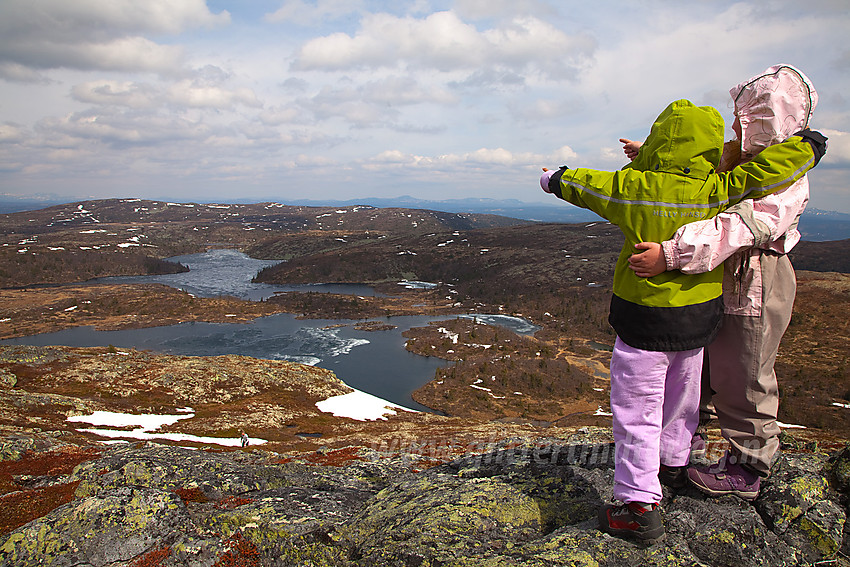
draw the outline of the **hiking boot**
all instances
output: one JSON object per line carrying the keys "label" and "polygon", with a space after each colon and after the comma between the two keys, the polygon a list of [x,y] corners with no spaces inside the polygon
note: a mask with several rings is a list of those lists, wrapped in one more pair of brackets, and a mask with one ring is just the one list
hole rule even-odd
{"label": "hiking boot", "polygon": [[674,489],[681,489],[688,485],[688,476],[687,472],[688,466],[678,466],[680,467],[667,466],[662,464],[660,467],[658,477],[661,484]]}
{"label": "hiking boot", "polygon": [[693,466],[686,472],[691,483],[704,493],[713,496],[732,494],[748,501],[755,500],[759,494],[760,486],[760,476],[738,464],[729,462],[729,453],[717,463],[710,466]]}
{"label": "hiking boot", "polygon": [[609,504],[601,508],[599,512],[599,530],[617,536],[631,537],[647,542],[652,542],[664,535],[665,531],[661,520],[660,509],[657,503],[650,504],[635,502],[631,502],[617,506]]}

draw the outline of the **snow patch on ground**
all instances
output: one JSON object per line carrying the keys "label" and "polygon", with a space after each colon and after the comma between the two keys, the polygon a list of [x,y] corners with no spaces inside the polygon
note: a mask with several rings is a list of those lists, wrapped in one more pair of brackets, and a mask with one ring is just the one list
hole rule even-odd
{"label": "snow patch on ground", "polygon": [[346,417],[361,421],[387,420],[386,415],[396,415],[398,410],[417,413],[417,411],[395,404],[362,391],[356,390],[350,393],[331,397],[325,400],[316,403],[317,408],[323,412],[332,414],[337,417]]}
{"label": "snow patch on ground", "polygon": [[[161,427],[173,424],[180,420],[192,418],[194,414],[192,408],[181,408],[180,414],[172,415],[140,414],[129,414],[105,411],[96,411],[89,415],[68,417],[67,421],[77,423],[84,423],[99,427],[79,429],[79,431],[115,439],[166,440],[181,442],[192,442],[225,446],[241,446],[241,438],[225,438],[197,436],[175,433],[157,432]],[[251,445],[257,445],[266,444],[266,440],[255,438],[250,438]],[[104,428],[133,427],[137,427],[130,431]]]}

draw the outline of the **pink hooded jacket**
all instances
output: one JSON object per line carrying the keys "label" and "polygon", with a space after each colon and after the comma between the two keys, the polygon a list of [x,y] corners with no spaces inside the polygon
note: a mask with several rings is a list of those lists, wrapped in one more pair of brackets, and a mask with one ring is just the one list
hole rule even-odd
{"label": "pink hooded jacket", "polygon": [[[787,254],[801,238],[796,226],[809,198],[808,179],[805,177],[790,187],[756,201],[745,201],[711,219],[682,226],[670,240],[662,243],[668,270],[677,269],[685,273],[702,273],[713,269],[725,262],[723,293],[726,314],[760,316],[762,293],[760,259],[763,250]],[[768,146],[782,141],[807,126],[818,99],[815,89],[804,73],[789,65],[774,65],[764,72],[734,87],[730,91],[741,128],[742,159],[746,161]]]}

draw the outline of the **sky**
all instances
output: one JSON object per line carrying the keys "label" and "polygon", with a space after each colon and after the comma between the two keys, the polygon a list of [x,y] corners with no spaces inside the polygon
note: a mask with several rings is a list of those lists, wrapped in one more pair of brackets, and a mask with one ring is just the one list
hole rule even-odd
{"label": "sky", "polygon": [[850,44],[850,13],[844,0],[691,1],[401,0],[393,2],[357,0],[0,0],[0,195],[75,200],[136,197],[183,202],[338,200],[409,196],[427,200],[474,198],[551,202],[537,184],[541,167],[570,166],[614,170],[626,163],[618,138],[644,139],[654,118],[670,101],[681,98],[719,109],[727,122],[727,138],[733,138],[729,88],[779,62],[795,65],[811,79],[820,97],[811,126],[830,137],[829,153],[811,175],[811,207],[850,213]]}

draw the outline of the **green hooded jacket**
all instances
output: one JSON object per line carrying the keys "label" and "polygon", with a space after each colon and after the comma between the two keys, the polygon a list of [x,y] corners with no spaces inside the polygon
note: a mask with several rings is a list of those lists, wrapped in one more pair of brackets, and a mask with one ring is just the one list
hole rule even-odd
{"label": "green hooded jacket", "polygon": [[669,238],[684,224],[712,217],[743,199],[761,197],[787,187],[802,177],[814,164],[814,154],[810,145],[794,135],[784,142],[765,149],[753,160],[726,173],[715,173],[722,153],[724,121],[713,107],[698,107],[685,99],[672,103],[658,116],[636,159],[621,170],[610,172],[588,169],[562,169],[550,179],[549,188],[556,195],[574,204],[591,210],[619,227],[626,237],[615,270],[612,304],[609,320],[623,341],[636,348],[665,351],[686,350],[705,346],[714,338],[721,322],[722,304],[722,266],[705,274],[685,275],[678,271],[669,271],[650,278],[639,278],[628,266],[628,259],[639,242],[660,242]]}

